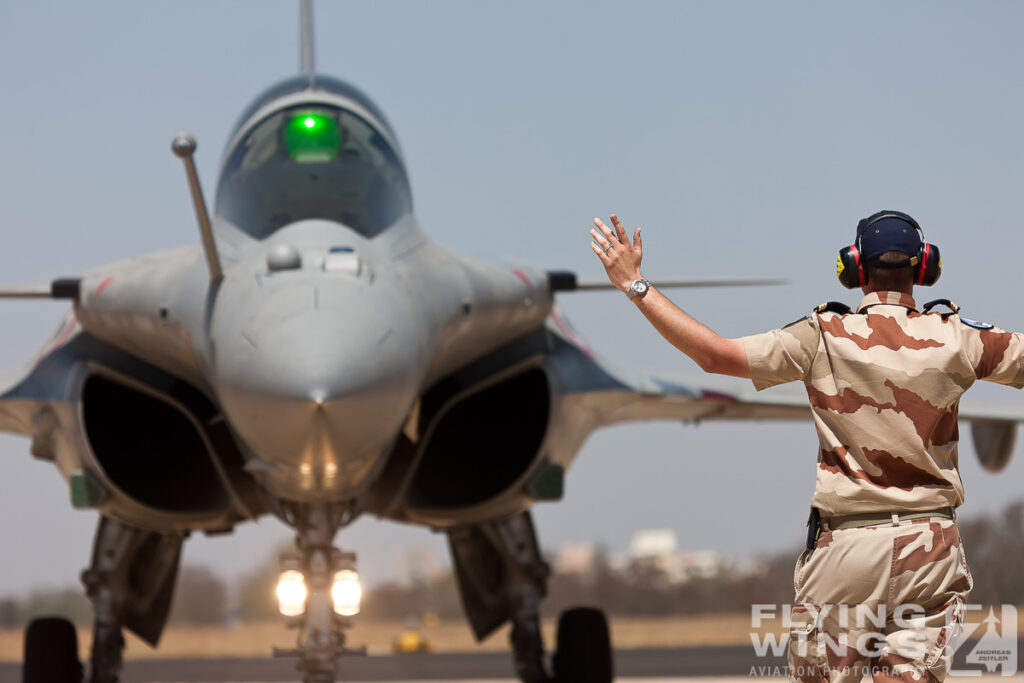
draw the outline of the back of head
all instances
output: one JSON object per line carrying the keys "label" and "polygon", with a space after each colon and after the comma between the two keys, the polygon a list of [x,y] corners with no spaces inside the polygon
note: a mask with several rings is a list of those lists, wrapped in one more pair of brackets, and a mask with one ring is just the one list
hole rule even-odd
{"label": "back of head", "polygon": [[922,229],[914,218],[902,212],[887,210],[878,212],[862,220],[858,223],[855,243],[840,250],[837,266],[837,274],[841,283],[848,288],[866,287],[874,291],[900,291],[909,293],[914,284],[928,286],[934,284],[941,272],[941,260],[935,245],[925,243]]}
{"label": "back of head", "polygon": [[890,250],[877,255],[873,261],[876,265],[867,265],[867,286],[876,291],[901,291],[908,292],[912,289],[915,279],[915,273],[911,257],[900,251]]}

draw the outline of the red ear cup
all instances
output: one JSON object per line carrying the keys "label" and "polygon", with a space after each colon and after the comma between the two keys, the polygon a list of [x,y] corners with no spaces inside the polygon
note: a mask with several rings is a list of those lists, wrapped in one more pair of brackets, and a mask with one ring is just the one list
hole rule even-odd
{"label": "red ear cup", "polygon": [[860,253],[856,245],[850,245],[840,249],[837,261],[837,276],[841,284],[848,289],[854,289],[863,286],[866,282],[865,272],[861,260]]}
{"label": "red ear cup", "polygon": [[928,243],[923,243],[920,253],[920,262],[918,266],[915,280],[917,285],[926,286],[931,286],[938,280],[941,274],[941,258],[939,250],[936,245]]}

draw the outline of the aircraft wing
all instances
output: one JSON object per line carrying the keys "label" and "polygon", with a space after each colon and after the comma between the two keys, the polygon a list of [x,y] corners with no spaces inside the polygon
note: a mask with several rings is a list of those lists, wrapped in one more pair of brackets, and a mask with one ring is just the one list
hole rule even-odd
{"label": "aircraft wing", "polygon": [[68,424],[76,422],[80,385],[92,364],[101,364],[132,375],[143,371],[144,363],[85,332],[79,322],[73,310],[69,310],[56,330],[36,355],[24,364],[0,376],[0,430],[33,437],[38,441],[55,431],[58,422]]}
{"label": "aircraft wing", "polygon": [[710,376],[658,375],[637,372],[615,375],[616,379],[629,389],[605,408],[607,423],[656,419],[678,419],[689,423],[712,419],[777,420],[806,421],[812,418],[806,395],[799,387],[781,387],[758,393],[742,379],[719,378]]}
{"label": "aircraft wing", "polygon": [[36,356],[23,365],[0,376],[0,430],[34,436],[39,432],[38,415],[41,408],[46,405],[53,406],[68,400],[69,384],[72,380],[70,370],[78,354],[61,351],[78,346],[82,331],[73,313],[70,309],[55,332]]}
{"label": "aircraft wing", "polygon": [[[558,380],[556,409],[564,413],[562,444],[568,448],[578,447],[593,429],[620,422],[650,420],[676,420],[695,423],[705,420],[775,420],[806,421],[812,417],[803,386],[795,383],[757,392],[749,380],[711,375],[662,375],[621,368],[598,358],[556,309],[549,319],[548,330],[557,341],[555,351],[547,359],[549,373]],[[960,405],[959,421],[970,423],[972,439],[979,460],[987,470],[996,471],[1003,469],[1012,454],[1018,422],[1024,422],[1024,405],[975,402],[966,398]]]}

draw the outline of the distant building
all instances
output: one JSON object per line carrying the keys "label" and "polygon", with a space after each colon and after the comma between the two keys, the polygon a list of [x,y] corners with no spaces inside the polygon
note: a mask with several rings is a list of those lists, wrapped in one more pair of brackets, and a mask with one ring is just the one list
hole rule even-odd
{"label": "distant building", "polygon": [[643,530],[635,532],[631,540],[629,551],[630,558],[634,560],[642,560],[668,557],[676,553],[678,546],[678,540],[675,532],[670,529],[656,529],[652,530]]}
{"label": "distant building", "polygon": [[597,557],[597,550],[595,544],[586,542],[564,544],[560,548],[553,564],[554,572],[562,574],[589,574],[594,571]]}
{"label": "distant building", "polygon": [[593,575],[602,564],[613,573],[626,575],[639,569],[653,569],[669,584],[684,583],[695,578],[713,578],[722,572],[733,568],[733,562],[727,555],[711,550],[680,550],[676,533],[670,529],[638,530],[634,533],[627,552],[610,554],[603,551],[593,542],[566,543],[560,546],[551,564],[554,572],[558,574],[582,576]]}
{"label": "distant building", "polygon": [[680,553],[677,556],[680,574],[686,579],[695,578],[712,578],[729,568],[731,562],[727,555],[711,550],[699,550]]}
{"label": "distant building", "polygon": [[632,537],[629,552],[629,563],[634,566],[640,565],[654,568],[661,572],[672,583],[682,583],[695,578],[712,578],[731,566],[730,557],[716,551],[708,550],[679,551],[678,539],[674,531],[668,529],[638,530]]}

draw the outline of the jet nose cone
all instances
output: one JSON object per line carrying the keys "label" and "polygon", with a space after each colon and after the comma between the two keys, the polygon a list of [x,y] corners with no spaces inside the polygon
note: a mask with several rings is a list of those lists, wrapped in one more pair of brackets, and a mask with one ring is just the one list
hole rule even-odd
{"label": "jet nose cone", "polygon": [[248,467],[276,494],[287,499],[352,496],[364,488],[397,434],[414,399],[418,380],[414,347],[402,341],[412,339],[399,320],[388,320],[374,307],[358,300],[341,309],[313,310],[273,317],[273,307],[263,306],[263,315],[252,316],[246,325],[231,326],[228,321],[215,331],[215,356],[218,395],[231,425],[252,454]]}
{"label": "jet nose cone", "polygon": [[396,343],[388,343],[394,333],[392,326],[369,309],[342,318],[319,312],[293,316],[263,326],[251,325],[236,337],[230,354],[219,354],[217,360],[218,375],[228,381],[240,384],[256,391],[316,402],[373,388],[395,380],[393,369],[402,362],[402,351]]}

